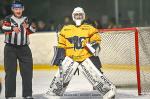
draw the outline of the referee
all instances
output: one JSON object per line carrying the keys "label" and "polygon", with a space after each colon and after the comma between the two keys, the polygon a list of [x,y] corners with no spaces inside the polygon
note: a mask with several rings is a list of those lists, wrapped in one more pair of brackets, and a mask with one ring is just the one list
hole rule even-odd
{"label": "referee", "polygon": [[7,16],[4,20],[2,27],[2,29],[5,34],[5,45],[6,43],[4,50],[4,66],[6,75],[5,76],[5,95],[6,99],[14,99],[12,98],[16,97],[16,83],[17,65],[17,60],[18,60],[20,68],[20,72],[22,79],[22,89],[23,87],[22,94],[24,95],[22,95],[24,99],[33,99],[32,94],[32,83],[33,69],[33,65],[32,54],[30,49],[28,45],[29,45],[29,34],[35,32],[35,28],[36,27],[32,26],[27,17],[23,16],[22,15],[22,14],[24,10],[24,6],[22,2],[18,1],[14,1],[12,4],[11,9],[13,13],[13,15]]}

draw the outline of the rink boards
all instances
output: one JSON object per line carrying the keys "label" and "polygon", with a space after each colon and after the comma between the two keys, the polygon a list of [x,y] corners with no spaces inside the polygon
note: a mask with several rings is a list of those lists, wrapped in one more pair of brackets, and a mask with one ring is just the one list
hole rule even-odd
{"label": "rink boards", "polygon": [[[57,70],[57,67],[50,66],[50,63],[54,53],[53,48],[53,47],[57,45],[57,34],[54,32],[50,32],[48,33],[36,33],[31,35],[30,38],[30,47],[32,51],[33,57],[34,66],[34,70]],[[103,62],[102,62],[104,74],[114,83],[118,85],[123,84],[127,84],[136,85],[137,82],[136,77],[136,69],[135,65],[119,64],[103,64]],[[4,40],[4,35],[0,35],[0,71],[1,71],[5,70],[3,68],[4,56],[3,58]],[[140,66],[141,70],[150,74],[150,66]],[[100,58],[103,60],[103,59],[101,56]]]}

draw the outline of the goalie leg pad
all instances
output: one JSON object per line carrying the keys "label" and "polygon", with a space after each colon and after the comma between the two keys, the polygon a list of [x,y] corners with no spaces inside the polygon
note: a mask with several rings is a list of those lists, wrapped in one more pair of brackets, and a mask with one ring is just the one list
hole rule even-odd
{"label": "goalie leg pad", "polygon": [[[99,91],[102,96],[105,96],[107,97],[108,96],[110,96],[110,97],[115,95],[115,90],[116,90],[114,85],[98,70],[89,58],[88,58],[80,64],[79,68],[81,68],[80,71],[81,69],[81,73],[83,73],[83,74],[89,81],[93,86],[93,87]],[[109,94],[107,96],[106,96],[106,94]]]}
{"label": "goalie leg pad", "polygon": [[63,95],[63,94],[65,91],[73,75],[75,71],[79,65],[79,63],[75,62],[70,58],[69,57],[65,57],[65,58],[62,63],[63,72],[62,70],[63,74],[63,78],[62,81],[60,75],[61,77],[60,72],[59,70],[58,70],[55,76],[54,77],[54,78],[51,83],[50,86],[49,90],[47,91],[46,95],[56,95],[60,96]]}

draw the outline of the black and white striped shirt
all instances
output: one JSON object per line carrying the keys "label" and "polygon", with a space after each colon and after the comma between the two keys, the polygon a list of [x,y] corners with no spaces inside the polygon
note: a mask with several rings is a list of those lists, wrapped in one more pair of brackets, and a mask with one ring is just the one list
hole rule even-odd
{"label": "black and white striped shirt", "polygon": [[[20,18],[18,18],[13,15],[11,16],[6,17],[3,23],[2,29],[5,34],[5,42],[6,44],[19,45],[28,45],[30,43],[29,40],[29,34],[30,34],[36,31],[35,28],[32,27],[29,22],[27,17],[23,17],[23,16]],[[19,33],[15,33],[13,30],[13,27],[17,27],[20,28],[20,32]],[[25,21],[28,25],[29,23],[29,28],[24,28],[22,24],[24,23]]]}

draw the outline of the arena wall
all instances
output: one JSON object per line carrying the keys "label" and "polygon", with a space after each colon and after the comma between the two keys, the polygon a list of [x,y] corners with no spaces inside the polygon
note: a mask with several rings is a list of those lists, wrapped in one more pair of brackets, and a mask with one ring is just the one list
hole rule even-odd
{"label": "arena wall", "polygon": [[[34,65],[38,65],[37,66],[41,65],[45,66],[43,65],[49,65],[53,55],[53,45],[54,47],[57,43],[57,34],[53,32],[49,32],[47,33],[41,32],[43,33],[35,33],[30,35],[30,45],[29,45],[31,49],[33,57]],[[3,34],[1,35],[0,36],[0,66],[2,69],[4,62],[4,38],[5,38]]]}
{"label": "arena wall", "polygon": [[[132,32],[126,35],[126,31],[124,31],[125,33],[113,36],[106,37],[111,34],[101,34],[102,38],[101,46],[101,50],[99,55],[102,63],[103,65],[103,67],[107,67],[109,69],[114,69],[118,68],[124,70],[129,69],[129,65],[133,65],[131,66],[134,67],[133,70],[135,70],[135,55],[134,38],[134,32]],[[35,33],[30,35],[30,46],[33,56],[34,66],[37,67],[39,66],[40,69],[45,66],[49,67],[50,63],[54,53],[53,47],[56,46],[57,42],[57,34],[54,32],[48,32],[46,33],[43,32],[39,33]],[[148,29],[143,28],[145,29],[139,28],[140,32],[139,32],[140,37],[139,41],[140,41],[139,45],[140,49],[140,58],[144,61],[140,61],[141,65],[145,65],[149,64],[149,58],[147,58],[149,54],[149,52],[146,52],[150,49],[149,45],[150,43],[145,43],[150,41],[149,40],[147,37],[150,33],[149,27]],[[0,35],[0,68],[2,68],[4,63],[4,44],[4,34]],[[141,46],[145,44],[146,44],[145,47]],[[123,58],[120,57],[123,56]],[[130,69],[131,71],[131,68]]]}

